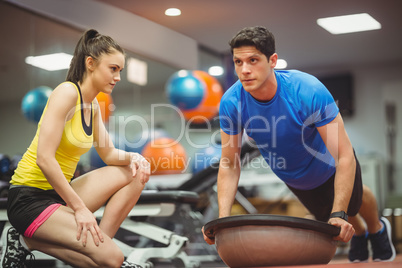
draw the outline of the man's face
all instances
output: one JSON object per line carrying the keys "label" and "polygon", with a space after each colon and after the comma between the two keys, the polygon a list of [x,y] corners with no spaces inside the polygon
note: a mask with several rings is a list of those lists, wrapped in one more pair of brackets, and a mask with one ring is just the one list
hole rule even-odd
{"label": "man's face", "polygon": [[276,57],[271,56],[269,61],[265,55],[258,50],[253,46],[244,46],[233,49],[233,59],[236,73],[242,84],[245,90],[250,93],[257,93],[256,91],[265,87],[268,83],[269,78],[273,75],[273,69],[276,64]]}

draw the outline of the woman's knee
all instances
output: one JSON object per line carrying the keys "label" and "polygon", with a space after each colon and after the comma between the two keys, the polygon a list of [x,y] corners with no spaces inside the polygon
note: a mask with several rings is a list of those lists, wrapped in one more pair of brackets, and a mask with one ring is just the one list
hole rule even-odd
{"label": "woman's knee", "polygon": [[[143,188],[145,186],[140,182],[139,177],[137,172],[135,175],[134,175],[133,171],[130,166],[128,166],[120,167],[123,169],[123,173],[126,180],[127,184],[134,184],[136,188],[141,187]],[[136,173],[137,171],[137,170],[135,171]]]}
{"label": "woman's knee", "polygon": [[133,172],[131,168],[128,166],[110,166],[109,168],[113,173],[113,177],[119,180],[123,186],[127,185],[133,182],[135,179],[133,176]]}
{"label": "woman's knee", "polygon": [[122,175],[127,181],[129,184],[133,179],[133,173],[132,169],[128,166],[120,166],[120,167],[122,174]]}
{"label": "woman's knee", "polygon": [[124,260],[124,256],[121,250],[116,246],[115,247],[109,248],[103,252],[101,253],[97,253],[97,254],[94,260],[100,268],[101,267],[109,267],[113,268],[117,267],[121,267],[122,264]]}

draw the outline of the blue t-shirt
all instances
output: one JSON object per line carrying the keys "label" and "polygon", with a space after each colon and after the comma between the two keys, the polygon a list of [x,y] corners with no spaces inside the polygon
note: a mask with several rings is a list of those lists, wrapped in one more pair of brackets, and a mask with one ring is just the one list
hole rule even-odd
{"label": "blue t-shirt", "polygon": [[305,190],[316,188],[329,179],[335,173],[335,161],[328,151],[316,127],[325,125],[332,121],[337,115],[339,110],[332,96],[324,85],[314,76],[295,70],[288,70],[284,71],[275,71],[278,86],[274,98],[268,102],[261,102],[257,100],[244,90],[242,84],[238,81],[226,91],[221,100],[219,114],[221,130],[230,135],[235,135],[245,130],[246,134],[255,141],[262,155],[275,174],[287,184],[295,188]]}

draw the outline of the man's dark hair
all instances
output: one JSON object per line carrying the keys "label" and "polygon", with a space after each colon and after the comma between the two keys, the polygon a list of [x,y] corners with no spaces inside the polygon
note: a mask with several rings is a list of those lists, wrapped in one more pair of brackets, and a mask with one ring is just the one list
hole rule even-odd
{"label": "man's dark hair", "polygon": [[256,26],[252,27],[246,27],[241,30],[230,40],[229,44],[233,55],[233,48],[238,48],[244,46],[253,46],[267,57],[268,60],[275,52],[275,40],[274,35],[263,26]]}

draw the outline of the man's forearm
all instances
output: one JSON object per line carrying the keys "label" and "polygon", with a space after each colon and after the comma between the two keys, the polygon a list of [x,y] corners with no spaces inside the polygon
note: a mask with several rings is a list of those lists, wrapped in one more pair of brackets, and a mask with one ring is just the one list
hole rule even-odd
{"label": "man's forearm", "polygon": [[336,173],[334,183],[334,201],[333,205],[332,212],[341,211],[347,211],[350,200],[353,190],[355,177],[356,163],[354,156],[352,160],[346,159],[340,159],[340,160],[336,169]]}
{"label": "man's forearm", "polygon": [[217,185],[218,191],[218,195],[219,217],[223,217],[230,216],[232,207],[235,197],[237,191],[238,183],[240,175],[240,167],[236,168],[222,167],[222,165],[219,169]]}

